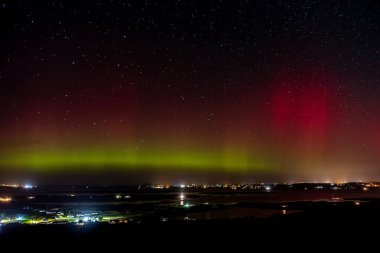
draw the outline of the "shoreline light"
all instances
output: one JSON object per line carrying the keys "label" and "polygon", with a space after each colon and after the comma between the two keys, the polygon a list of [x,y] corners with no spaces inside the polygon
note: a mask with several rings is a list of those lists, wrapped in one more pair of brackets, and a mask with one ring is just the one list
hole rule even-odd
{"label": "shoreline light", "polygon": [[12,198],[8,197],[3,198],[2,196],[0,199],[0,202],[8,202],[12,201]]}

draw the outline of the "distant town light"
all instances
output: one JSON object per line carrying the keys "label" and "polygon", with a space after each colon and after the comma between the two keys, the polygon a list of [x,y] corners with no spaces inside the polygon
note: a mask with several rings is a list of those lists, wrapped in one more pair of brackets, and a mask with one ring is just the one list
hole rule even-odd
{"label": "distant town light", "polygon": [[0,198],[0,202],[8,202],[12,201],[12,198],[8,197],[4,197],[6,198]]}
{"label": "distant town light", "polygon": [[20,186],[21,185],[13,184],[1,184],[0,186],[4,187],[19,188]]}

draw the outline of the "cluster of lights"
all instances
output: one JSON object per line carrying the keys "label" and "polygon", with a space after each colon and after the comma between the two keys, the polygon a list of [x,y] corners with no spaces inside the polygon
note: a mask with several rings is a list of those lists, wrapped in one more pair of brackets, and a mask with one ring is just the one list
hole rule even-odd
{"label": "cluster of lights", "polygon": [[12,198],[8,197],[0,197],[0,202],[8,202],[12,201]]}
{"label": "cluster of lights", "polygon": [[152,185],[152,188],[155,189],[168,189],[172,186],[168,185],[164,185],[161,184],[157,185]]}
{"label": "cluster of lights", "polygon": [[360,189],[364,191],[368,191],[373,189],[380,188],[380,183],[372,182],[368,183],[358,182],[350,182],[340,181],[336,183],[328,182],[305,182],[273,183],[256,183],[234,184],[184,184],[184,183],[175,185],[161,184],[153,185],[139,186],[138,189],[168,189],[172,188],[189,189],[219,189],[242,190],[271,191],[276,189],[277,185],[282,185],[285,187],[292,188],[301,187],[306,184],[311,184],[301,189],[308,190],[334,190],[349,189],[353,190]]}
{"label": "cluster of lights", "polygon": [[[183,189],[188,188],[201,188],[205,189],[210,188],[224,188],[224,189],[228,188],[233,190],[244,189],[251,189],[260,190],[265,189],[266,185],[263,183],[259,183],[261,184],[203,184],[199,185],[195,184],[181,184],[172,186],[170,185],[153,185],[149,187],[153,188],[158,189],[176,187]],[[139,189],[141,188],[140,186]]]}
{"label": "cluster of lights", "polygon": [[82,214],[70,215],[65,216],[63,212],[59,212],[56,217],[42,217],[36,218],[35,216],[31,217],[27,215],[21,215],[14,217],[4,217],[0,218],[0,224],[23,224],[27,225],[44,224],[51,224],[55,223],[62,224],[73,223],[77,225],[84,225],[88,223],[102,222],[107,222],[111,224],[122,223],[128,223],[128,219],[124,216],[98,216],[98,212],[86,213]]}
{"label": "cluster of lights", "polygon": [[120,199],[125,198],[125,199],[129,199],[132,197],[129,195],[123,195],[125,196],[118,194],[116,195],[115,196],[116,199]]}
{"label": "cluster of lights", "polygon": [[30,184],[18,185],[20,184],[0,184],[1,187],[14,188],[18,188],[31,189],[35,187],[36,186],[34,186]]}
{"label": "cluster of lights", "polygon": [[14,188],[18,188],[21,186],[17,184],[1,184],[0,186],[3,187]]}

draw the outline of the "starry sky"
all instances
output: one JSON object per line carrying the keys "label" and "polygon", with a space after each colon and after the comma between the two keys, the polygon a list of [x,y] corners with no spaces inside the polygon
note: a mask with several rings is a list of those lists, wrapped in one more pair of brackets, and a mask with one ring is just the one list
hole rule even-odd
{"label": "starry sky", "polygon": [[1,32],[0,47],[0,176],[5,180],[30,180],[53,183],[59,180],[74,182],[159,182],[163,183],[221,181],[225,182],[290,181],[325,181],[380,180],[380,3],[376,1],[323,1],[317,0],[285,1],[52,1],[0,1]]}

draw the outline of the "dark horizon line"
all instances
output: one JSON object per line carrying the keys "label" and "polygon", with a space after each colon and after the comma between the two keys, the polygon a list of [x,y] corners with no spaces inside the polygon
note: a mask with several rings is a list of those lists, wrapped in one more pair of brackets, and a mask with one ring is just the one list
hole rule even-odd
{"label": "dark horizon line", "polygon": [[61,187],[136,187],[159,186],[164,186],[163,189],[166,187],[175,188],[175,187],[182,188],[187,188],[205,186],[218,186],[225,187],[223,186],[244,185],[263,185],[267,184],[274,185],[282,185],[305,184],[331,184],[335,185],[352,184],[380,184],[380,181],[373,180],[375,181],[358,181],[336,182],[329,182],[307,181],[283,182],[263,182],[241,183],[226,183],[194,184],[195,183],[187,184],[178,184],[156,183],[129,184],[67,184],[39,184],[33,185],[27,184],[1,183],[0,187],[26,188],[25,185],[32,186],[31,188],[42,187],[60,186]]}

